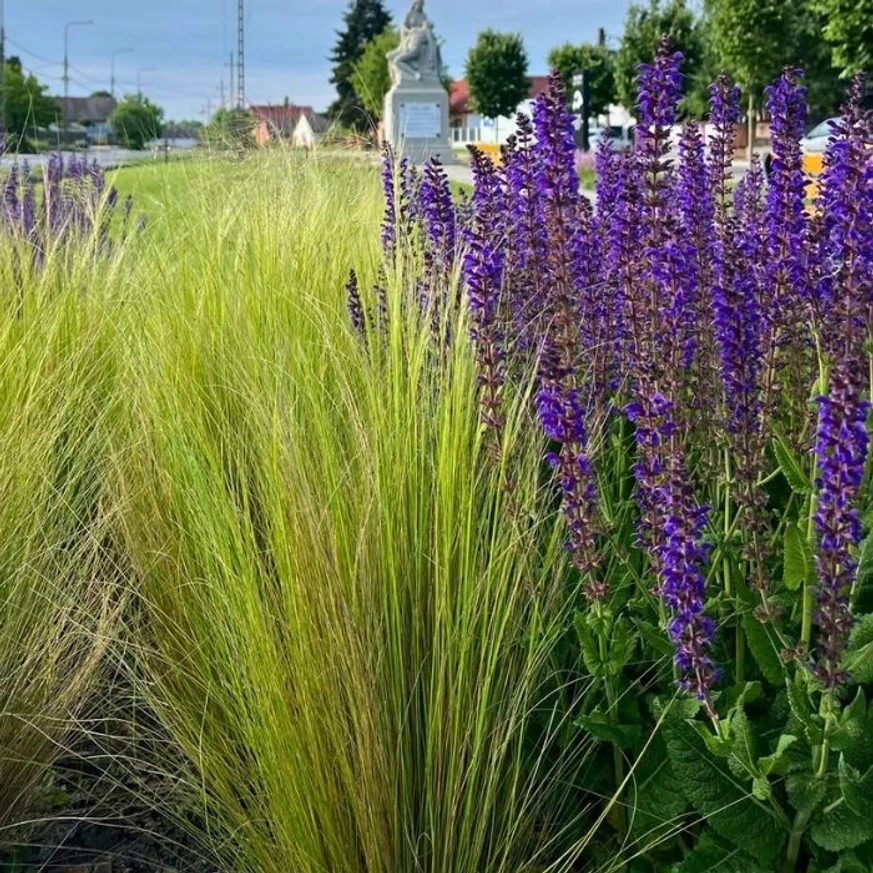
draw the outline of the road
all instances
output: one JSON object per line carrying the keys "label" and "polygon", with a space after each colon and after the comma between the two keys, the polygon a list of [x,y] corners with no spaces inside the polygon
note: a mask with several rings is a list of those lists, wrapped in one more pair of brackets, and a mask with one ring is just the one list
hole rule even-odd
{"label": "road", "polygon": [[[141,151],[128,150],[114,147],[96,147],[84,152],[69,153],[63,152],[65,159],[74,154],[78,156],[84,155],[88,159],[89,163],[95,161],[104,169],[150,159],[159,159],[164,157],[164,151],[162,146],[158,149],[149,149]],[[26,161],[32,170],[41,168],[48,162],[50,155],[45,153],[31,155],[23,154],[0,157],[0,166],[7,168],[16,163],[20,164]],[[191,151],[191,146],[174,146],[170,145],[169,154],[174,155],[182,154]]]}

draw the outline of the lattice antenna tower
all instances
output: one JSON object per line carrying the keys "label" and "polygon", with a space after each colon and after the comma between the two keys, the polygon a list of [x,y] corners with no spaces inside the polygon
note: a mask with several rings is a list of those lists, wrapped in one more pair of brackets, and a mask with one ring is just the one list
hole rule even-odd
{"label": "lattice antenna tower", "polygon": [[236,94],[237,108],[241,109],[245,109],[245,56],[244,51],[245,47],[244,30],[244,0],[238,0],[237,44],[236,73],[237,96]]}

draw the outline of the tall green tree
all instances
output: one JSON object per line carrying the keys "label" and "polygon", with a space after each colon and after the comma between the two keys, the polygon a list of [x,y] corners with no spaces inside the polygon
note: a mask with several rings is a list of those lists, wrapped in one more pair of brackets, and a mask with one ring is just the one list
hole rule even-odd
{"label": "tall green tree", "polygon": [[337,121],[347,126],[360,128],[366,124],[367,116],[354,85],[354,71],[368,44],[391,24],[391,17],[384,7],[382,0],[350,0],[350,5],[344,15],[344,28],[337,32],[337,41],[330,58],[334,66],[330,82],[336,86],[338,97],[329,109],[329,114]]}
{"label": "tall green tree", "polygon": [[616,98],[613,54],[604,46],[593,43],[572,44],[568,42],[551,49],[547,56],[548,68],[559,71],[566,93],[571,93],[573,76],[577,71],[588,70],[590,74],[590,110],[592,115],[602,115]]}
{"label": "tall green tree", "polygon": [[27,132],[39,127],[45,127],[56,121],[60,111],[59,101],[48,94],[48,86],[41,84],[33,74],[25,74],[20,59],[12,55],[5,62],[5,132],[14,139],[25,136]]}
{"label": "tall green tree", "polygon": [[[825,23],[815,12],[807,0],[705,0],[705,10],[711,35],[711,44],[719,66],[727,71],[742,89],[745,95],[749,128],[753,130],[764,101],[764,90],[788,64],[801,65],[807,72],[806,82],[810,104],[824,113],[839,104],[840,90],[827,48],[820,36]],[[753,146],[750,137],[749,152]]]}
{"label": "tall green tree", "polygon": [[163,117],[163,110],[141,94],[128,94],[120,101],[110,117],[109,122],[118,140],[124,147],[138,150],[144,148],[147,143],[161,134],[161,125]]}
{"label": "tall green tree", "polygon": [[352,85],[361,103],[374,119],[382,118],[384,104],[384,98],[392,85],[387,57],[387,53],[397,48],[400,38],[398,30],[393,26],[389,26],[369,42],[368,42],[359,61],[355,64],[352,79]]}
{"label": "tall green tree", "polygon": [[530,93],[530,81],[528,75],[528,59],[520,34],[498,32],[492,29],[487,29],[479,34],[476,42],[469,52],[466,60],[465,75],[469,89],[471,104],[475,110],[485,117],[496,119],[500,116],[510,116]]}
{"label": "tall green tree", "polygon": [[824,18],[823,36],[831,48],[833,63],[844,76],[849,76],[858,71],[873,71],[873,0],[813,0],[815,11]]}
{"label": "tall green tree", "polygon": [[675,50],[682,52],[684,58],[681,70],[686,79],[686,100],[683,109],[690,112],[699,84],[700,71],[704,61],[704,41],[700,22],[684,0],[650,0],[648,7],[633,2],[628,11],[620,44],[615,57],[615,84],[619,102],[631,112],[637,104],[637,69],[641,63],[650,63],[655,55],[659,41],[663,35],[669,35]]}

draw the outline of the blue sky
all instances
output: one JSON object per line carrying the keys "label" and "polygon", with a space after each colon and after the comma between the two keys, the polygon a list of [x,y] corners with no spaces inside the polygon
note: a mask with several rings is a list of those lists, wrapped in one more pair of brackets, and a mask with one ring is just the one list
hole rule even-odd
{"label": "blue sky", "polygon": [[[33,71],[57,93],[62,93],[63,24],[76,19],[94,19],[94,25],[69,29],[70,95],[81,95],[109,87],[110,57],[115,49],[132,47],[135,52],[116,55],[117,91],[135,91],[138,69],[145,93],[164,107],[168,118],[204,118],[208,102],[214,110],[220,99],[220,82],[223,76],[227,89],[229,53],[235,48],[236,0],[4,0],[8,54],[19,54],[26,68]],[[333,99],[328,58],[348,0],[246,0],[246,95],[251,103],[281,102],[286,95],[294,102],[323,108]],[[547,49],[561,42],[593,40],[601,25],[612,39],[619,36],[629,0],[426,0],[426,11],[445,41],[444,56],[454,77],[462,74],[464,59],[479,30],[489,27],[523,33],[532,73],[544,72]],[[386,4],[397,22],[408,8],[408,0],[387,0]]]}

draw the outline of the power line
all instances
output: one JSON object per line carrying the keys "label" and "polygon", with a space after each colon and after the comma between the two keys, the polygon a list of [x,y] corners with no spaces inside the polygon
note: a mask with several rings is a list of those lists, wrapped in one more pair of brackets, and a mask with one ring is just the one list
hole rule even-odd
{"label": "power line", "polygon": [[23,52],[29,56],[51,65],[62,66],[63,61],[52,60],[31,51],[22,45],[13,40],[7,36],[6,41],[11,45],[15,46],[18,50]]}

